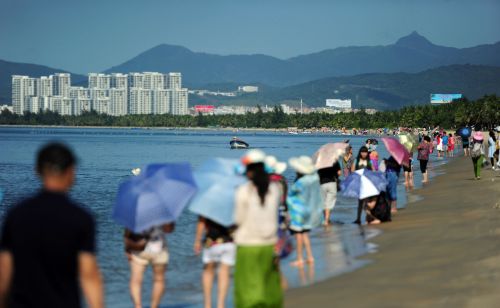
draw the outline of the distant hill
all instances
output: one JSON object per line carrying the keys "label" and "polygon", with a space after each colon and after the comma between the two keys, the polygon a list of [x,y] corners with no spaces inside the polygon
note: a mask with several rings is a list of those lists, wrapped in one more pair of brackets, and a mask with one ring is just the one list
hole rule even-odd
{"label": "distant hill", "polygon": [[[52,68],[45,66],[32,64],[11,62],[0,60],[0,103],[11,102],[12,88],[12,75],[26,75],[33,77],[47,76],[51,74],[58,73],[66,73],[67,71],[59,69]],[[78,84],[85,83],[88,77],[81,75],[75,74],[71,74],[72,82],[73,85]]]}
{"label": "distant hill", "polygon": [[394,109],[407,105],[428,104],[432,93],[460,93],[471,99],[475,99],[487,94],[500,94],[500,67],[494,67],[471,65],[452,65],[434,69],[426,70],[419,73],[392,73],[364,74],[346,77],[331,77],[279,89],[268,88],[262,93],[245,95],[235,99],[215,97],[201,98],[190,95],[190,102],[224,104],[247,104],[251,105],[262,104],[276,105],[274,104],[296,102],[302,97],[305,104],[313,107],[325,106],[325,100],[329,98],[352,99],[354,107],[361,107],[381,109]]}
{"label": "distant hill", "polygon": [[182,72],[185,83],[195,87],[211,83],[261,83],[273,86],[288,86],[327,77],[349,76],[368,73],[389,73],[402,72],[413,73],[437,67],[455,64],[472,64],[477,65],[500,66],[500,42],[493,44],[460,49],[435,45],[416,32],[400,39],[394,44],[383,46],[353,47],[343,47],[300,56],[284,60],[264,55],[235,55],[223,56],[192,51],[184,47],[163,44],[146,51],[126,62],[111,68],[106,72],[158,71],[162,72],[177,71]]}

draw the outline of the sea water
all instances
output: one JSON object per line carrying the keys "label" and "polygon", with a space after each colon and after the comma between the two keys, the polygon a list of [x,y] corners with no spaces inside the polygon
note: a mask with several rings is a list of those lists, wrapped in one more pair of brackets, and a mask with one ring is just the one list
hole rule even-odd
{"label": "sea water", "polygon": [[[354,156],[368,137],[364,136],[337,136],[330,134],[291,135],[281,132],[234,132],[223,130],[181,130],[114,128],[82,128],[0,127],[0,187],[4,192],[4,199],[0,207],[0,217],[12,205],[38,190],[41,186],[34,172],[35,155],[40,146],[50,141],[63,141],[73,148],[78,158],[77,180],[71,194],[73,198],[87,207],[95,214],[98,232],[98,260],[104,277],[106,302],[108,307],[131,307],[128,290],[129,270],[123,247],[123,228],[112,221],[111,216],[112,207],[119,184],[131,176],[131,169],[144,166],[149,163],[187,161],[195,168],[208,159],[214,157],[239,158],[245,151],[229,149],[229,140],[235,135],[249,143],[252,148],[259,148],[285,162],[292,156],[311,155],[323,144],[342,141],[349,137]],[[319,228],[311,233],[313,251],[316,261],[314,266],[299,269],[288,266],[294,255],[282,261],[282,269],[290,287],[300,287],[350,271],[366,264],[367,260],[359,260],[355,258],[377,248],[367,241],[378,233],[376,228],[369,228],[352,224],[356,216],[357,200],[339,197],[333,212],[334,225],[327,229]],[[202,267],[201,258],[193,253],[193,245],[196,217],[186,210],[177,223],[175,232],[167,237],[171,261],[166,276],[167,286],[161,307],[196,307],[201,305],[203,299],[200,278]],[[408,200],[414,200],[418,196],[406,193],[403,185],[404,177],[401,173],[398,191],[398,208],[405,207]],[[147,307],[151,287],[151,274],[149,270],[145,278],[143,299]],[[415,187],[419,188],[421,179],[417,160],[415,168]],[[380,158],[389,157],[381,141],[377,149]],[[430,163],[430,171],[446,161],[433,159]],[[291,182],[294,178],[294,172],[289,168],[283,175]]]}

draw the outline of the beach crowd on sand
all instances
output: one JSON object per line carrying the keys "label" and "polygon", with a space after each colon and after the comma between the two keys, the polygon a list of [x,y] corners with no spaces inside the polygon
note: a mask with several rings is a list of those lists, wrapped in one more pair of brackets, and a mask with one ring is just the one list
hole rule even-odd
{"label": "beach crowd on sand", "polygon": [[[165,291],[165,275],[169,262],[166,235],[175,231],[175,222],[186,207],[198,217],[193,247],[194,254],[200,254],[203,263],[202,282],[205,307],[211,307],[214,301],[217,307],[225,307],[228,290],[233,278],[235,307],[282,307],[286,280],[280,270],[280,264],[295,251],[296,259],[289,262],[296,267],[313,266],[315,261],[309,236],[311,230],[330,224],[338,195],[358,199],[358,206],[354,223],[378,224],[391,221],[397,210],[397,186],[402,168],[405,186],[410,190],[414,185],[413,175],[416,155],[424,184],[428,182],[428,163],[431,156],[454,157],[461,147],[464,156],[470,156],[473,163],[475,180],[480,178],[486,160],[494,171],[499,168],[500,127],[485,134],[465,127],[451,134],[439,128],[432,130],[399,129],[392,137],[370,138],[355,152],[348,141],[324,144],[311,156],[291,157],[286,164],[258,149],[247,150],[239,160],[211,159],[193,172],[187,163],[154,164],[132,170],[133,175],[120,185],[113,211],[113,219],[124,227],[124,252],[130,266],[129,292],[134,307],[142,307],[142,285],[146,267],[151,263],[153,270],[150,306],[158,308]],[[92,215],[69,198],[68,193],[74,183],[77,160],[71,150],[62,143],[48,143],[39,150],[36,160],[36,171],[43,183],[40,192],[11,208],[5,217],[0,237],[0,307],[81,307],[80,288],[89,307],[104,307],[103,283],[96,258],[95,223]],[[289,184],[283,175],[288,166],[295,171],[294,180]],[[380,158],[377,149],[380,141],[386,147],[389,157]],[[217,276],[217,299],[212,299],[212,291]]]}

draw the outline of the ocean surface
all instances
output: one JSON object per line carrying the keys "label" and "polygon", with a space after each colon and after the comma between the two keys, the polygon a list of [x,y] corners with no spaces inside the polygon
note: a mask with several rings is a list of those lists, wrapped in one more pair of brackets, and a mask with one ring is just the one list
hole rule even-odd
{"label": "ocean surface", "polygon": [[[149,163],[187,161],[196,169],[205,160],[212,157],[239,158],[245,151],[228,149],[231,136],[237,136],[248,142],[252,148],[259,148],[283,161],[293,156],[312,155],[323,143],[340,142],[348,137],[356,155],[367,136],[337,136],[330,134],[308,134],[290,135],[285,133],[261,132],[234,132],[219,130],[181,130],[114,128],[36,128],[0,127],[0,187],[4,192],[4,199],[0,207],[0,218],[10,206],[40,189],[40,184],[34,172],[34,162],[37,149],[47,141],[63,141],[73,148],[79,159],[76,184],[71,193],[72,197],[87,207],[95,214],[98,230],[98,259],[104,278],[107,307],[131,307],[128,289],[129,269],[123,250],[122,235],[124,230],[110,219],[115,196],[120,183],[131,176],[131,169],[143,166]],[[333,212],[334,225],[328,229],[320,228],[311,233],[313,250],[316,261],[315,265],[301,270],[288,266],[293,256],[282,261],[282,268],[290,287],[300,287],[365,266],[369,261],[355,259],[378,248],[368,241],[379,233],[376,228],[354,225],[357,200],[340,197]],[[202,268],[201,257],[195,255],[192,250],[194,237],[196,217],[186,210],[177,223],[175,232],[167,237],[171,259],[166,276],[167,288],[161,307],[199,307],[203,301],[200,277]],[[403,208],[411,201],[419,197],[413,193],[407,193],[403,184],[405,178],[401,173],[398,194],[398,207]],[[151,273],[148,269],[144,284],[144,303],[147,308],[151,287]],[[430,163],[430,176],[435,175],[435,168],[446,161],[433,158]],[[414,165],[415,171],[415,188],[420,187],[421,177],[417,161]],[[380,143],[377,149],[381,158],[389,156]],[[294,172],[289,169],[284,174],[289,181],[293,180]]]}

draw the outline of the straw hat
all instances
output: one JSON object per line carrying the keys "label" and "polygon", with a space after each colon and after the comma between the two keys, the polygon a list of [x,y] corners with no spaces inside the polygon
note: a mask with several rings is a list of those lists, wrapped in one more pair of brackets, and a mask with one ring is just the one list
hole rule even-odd
{"label": "straw hat", "polygon": [[312,160],[309,156],[301,156],[299,157],[293,157],[289,159],[289,163],[292,168],[299,173],[307,175],[307,174],[311,174],[315,172],[316,170],[314,166],[314,164]]}
{"label": "straw hat", "polygon": [[484,138],[482,132],[476,131],[473,136],[473,139],[479,141],[483,141]]}
{"label": "straw hat", "polygon": [[279,162],[275,156],[268,156],[265,158],[265,162],[266,166],[273,170],[272,171],[272,172],[278,174],[282,174],[287,168],[287,164],[284,162]]}
{"label": "straw hat", "polygon": [[258,163],[264,163],[266,156],[264,152],[260,150],[256,149],[253,149],[248,151],[245,155],[241,157],[241,160],[242,164],[246,166],[246,165]]}

